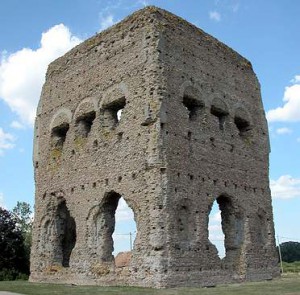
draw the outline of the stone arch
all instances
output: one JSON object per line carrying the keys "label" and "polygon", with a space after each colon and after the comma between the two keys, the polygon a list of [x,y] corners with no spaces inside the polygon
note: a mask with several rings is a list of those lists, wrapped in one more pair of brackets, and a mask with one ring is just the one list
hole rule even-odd
{"label": "stone arch", "polygon": [[47,197],[49,197],[47,208],[48,214],[41,220],[40,227],[39,252],[43,253],[43,257],[45,257],[48,265],[56,265],[64,267],[70,267],[70,259],[72,251],[76,243],[76,224],[74,219],[71,215],[64,197],[59,193],[54,193]]}
{"label": "stone arch", "polygon": [[196,120],[201,110],[205,105],[203,99],[202,99],[200,90],[190,82],[185,82],[181,87],[181,95],[182,103],[186,110],[187,117],[192,121]]}
{"label": "stone arch", "polygon": [[224,100],[223,100],[218,96],[214,96],[214,97],[211,102],[211,105],[210,110],[211,114],[217,118],[218,124],[220,130],[224,130],[224,128],[227,116],[229,115],[228,107]]}
{"label": "stone arch", "polygon": [[134,218],[138,227],[136,211],[137,210],[133,207],[133,203],[122,196],[121,194],[112,190],[104,194],[105,195],[99,205],[97,205],[92,207],[89,212],[87,218],[87,228],[89,255],[91,258],[101,263],[106,263],[113,262],[114,260],[113,252],[114,248],[113,234],[115,229],[115,215],[118,204],[120,199],[123,198],[128,205],[132,210],[134,214]]}
{"label": "stone arch", "polygon": [[179,92],[181,99],[184,95],[185,89],[189,87],[193,87],[194,84],[189,80],[184,82],[180,85],[180,94]]}
{"label": "stone arch", "polygon": [[43,258],[38,261],[39,270],[42,271],[43,268],[52,264],[52,245],[50,242],[50,238],[53,227],[54,228],[51,224],[51,219],[48,215],[44,215],[39,223],[38,242],[36,245],[36,249],[35,249],[39,254],[39,256]]}
{"label": "stone arch", "polygon": [[74,113],[75,125],[75,137],[81,137],[86,138],[90,132],[94,121],[96,116],[97,102],[95,99],[87,98],[85,99],[79,103]]}
{"label": "stone arch", "polygon": [[[241,249],[243,245],[244,239],[244,220],[243,213],[240,208],[236,202],[230,195],[226,194],[220,194],[215,200],[217,203],[221,212],[221,224],[224,237],[225,256],[223,260],[224,267],[229,269],[236,270],[238,267],[237,263],[241,254]],[[213,204],[211,204],[209,212],[211,209]]]}
{"label": "stone arch", "polygon": [[62,149],[64,144],[64,143],[66,139],[67,133],[69,129],[72,118],[72,114],[70,110],[66,108],[60,108],[54,115],[50,123],[51,144],[51,148]]}
{"label": "stone arch", "polygon": [[245,108],[241,106],[237,106],[235,109],[234,114],[234,122],[237,128],[239,134],[241,138],[245,139],[249,138],[250,135],[251,137],[252,123],[251,117],[249,113]]}
{"label": "stone arch", "polygon": [[126,101],[128,97],[128,91],[127,87],[124,82],[118,85],[114,86],[106,91],[103,96],[102,100],[100,102],[100,119],[101,125],[104,129],[109,130],[116,128],[120,122],[121,116],[125,116],[124,115],[123,111],[125,111]]}

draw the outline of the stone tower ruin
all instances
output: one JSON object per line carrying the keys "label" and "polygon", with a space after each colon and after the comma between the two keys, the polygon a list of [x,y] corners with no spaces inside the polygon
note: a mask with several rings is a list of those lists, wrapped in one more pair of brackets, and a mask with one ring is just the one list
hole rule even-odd
{"label": "stone tower ruin", "polygon": [[[184,20],[162,9],[148,7],[135,13],[116,25],[84,42],[50,64],[38,108],[35,127],[34,158],[36,189],[35,217],[31,261],[31,281],[109,285],[132,285],[153,287],[204,286],[237,281],[270,279],[279,274],[275,249],[273,218],[268,176],[268,163],[269,145],[267,125],[260,94],[260,87],[250,62],[222,43]],[[137,234],[129,265],[117,268],[114,261],[112,236],[115,224],[115,212],[121,195],[133,211],[137,227]],[[225,239],[226,257],[220,260],[216,247],[208,240],[208,222],[210,210],[215,199],[219,205]]]}

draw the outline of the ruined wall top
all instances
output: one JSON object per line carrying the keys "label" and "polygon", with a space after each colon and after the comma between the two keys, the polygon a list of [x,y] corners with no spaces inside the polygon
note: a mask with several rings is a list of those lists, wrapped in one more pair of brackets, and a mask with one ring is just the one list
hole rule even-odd
{"label": "ruined wall top", "polygon": [[151,27],[153,23],[159,24],[159,28],[161,32],[169,28],[175,27],[185,33],[187,33],[187,27],[194,34],[205,37],[204,43],[208,42],[212,46],[216,46],[219,50],[223,50],[233,58],[241,58],[246,65],[251,66],[251,63],[237,52],[225,44],[221,42],[216,38],[205,32],[191,23],[182,18],[156,6],[148,6],[135,12],[111,27],[91,37],[75,47],[63,56],[52,62],[48,67],[47,76],[52,74],[60,68],[60,71],[63,70],[61,62],[64,61],[66,67],[75,54],[87,54],[91,50],[97,50],[105,52],[109,44],[104,44],[108,41],[111,42],[110,38],[114,35],[118,36],[121,35],[125,36],[127,32],[132,31],[140,27]]}

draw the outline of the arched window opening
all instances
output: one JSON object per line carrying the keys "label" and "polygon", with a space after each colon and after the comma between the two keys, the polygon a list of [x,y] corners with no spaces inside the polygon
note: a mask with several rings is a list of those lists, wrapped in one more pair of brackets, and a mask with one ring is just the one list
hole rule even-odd
{"label": "arched window opening", "polygon": [[54,237],[53,242],[57,244],[53,246],[55,251],[54,256],[55,262],[59,263],[64,267],[69,267],[70,257],[73,249],[76,243],[76,226],[75,221],[73,217],[71,217],[70,213],[66,205],[66,201],[64,199],[58,206],[54,217],[55,223],[55,229],[54,233],[56,233],[56,237]]}
{"label": "arched window opening", "polygon": [[188,112],[188,116],[191,121],[192,121],[196,120],[199,110],[203,107],[203,103],[187,95],[184,95],[183,100],[182,102],[185,107],[186,108]]}
{"label": "arched window opening", "polygon": [[82,137],[86,138],[91,130],[93,123],[94,120],[96,115],[95,111],[91,111],[91,112],[85,114],[81,116],[76,119],[76,135]]}
{"label": "arched window opening", "polygon": [[217,117],[219,125],[219,129],[223,131],[224,129],[225,122],[228,115],[228,109],[225,103],[220,99],[216,97],[216,98],[213,99],[210,112],[212,112],[210,113],[216,117]]}
{"label": "arched window opening", "polygon": [[247,137],[247,134],[248,136],[250,130],[251,130],[249,121],[245,119],[238,116],[235,116],[234,121],[236,126],[239,131],[239,135],[243,138]]}
{"label": "arched window opening", "polygon": [[58,126],[53,127],[51,131],[51,144],[52,148],[62,149],[64,142],[65,142],[67,133],[69,129],[69,124],[67,123],[63,123]]}
{"label": "arched window opening", "polygon": [[122,97],[114,101],[103,106],[102,115],[103,113],[103,127],[106,127],[111,129],[116,127],[120,121],[122,116],[122,111],[126,105],[126,101],[125,97]]}
{"label": "arched window opening", "polygon": [[242,137],[240,138],[247,139],[251,134],[251,127],[249,115],[247,111],[242,107],[238,107],[235,111],[234,122],[239,132],[239,135]]}
{"label": "arched window opening", "polygon": [[219,206],[216,200],[215,200],[211,209],[209,216],[209,221],[208,225],[209,237],[210,242],[216,246],[218,253],[219,258],[224,258],[226,253],[225,248],[224,240],[225,238],[224,233],[222,229],[222,223],[221,212],[219,208]]}
{"label": "arched window opening", "polygon": [[213,105],[212,104],[211,110],[211,114],[217,117],[219,122],[219,128],[220,130],[224,130],[225,121],[228,114],[228,112],[217,107]]}

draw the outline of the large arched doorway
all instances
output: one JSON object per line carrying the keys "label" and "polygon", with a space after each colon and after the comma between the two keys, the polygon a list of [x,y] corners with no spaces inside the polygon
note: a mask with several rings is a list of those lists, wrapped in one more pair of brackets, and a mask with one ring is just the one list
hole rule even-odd
{"label": "large arched doorway", "polygon": [[[244,226],[243,217],[239,208],[233,205],[232,199],[230,196],[223,194],[217,198],[212,206],[211,214],[209,224],[213,224],[214,220],[216,227],[212,227],[209,229],[216,229],[218,234],[219,245],[211,239],[211,241],[216,245],[219,252],[219,257],[222,258],[223,264],[225,268],[232,269],[237,268],[238,258],[241,254],[241,249],[244,239]],[[210,235],[212,237],[211,230],[209,230]],[[222,240],[222,233],[224,238]]]}
{"label": "large arched doorway", "polygon": [[58,206],[56,214],[56,223],[57,231],[59,239],[58,238],[59,247],[61,252],[59,256],[61,256],[60,259],[63,267],[69,267],[71,253],[75,245],[76,241],[76,225],[74,219],[71,215],[66,205],[66,201],[62,201]]}
{"label": "large arched doorway", "polygon": [[132,250],[136,233],[136,228],[133,211],[122,197],[122,196],[114,191],[111,191],[106,193],[100,205],[93,208],[90,213],[90,227],[91,237],[89,240],[89,245],[92,256],[100,262],[113,262],[117,253]]}
{"label": "large arched doorway", "polygon": [[119,200],[118,206],[116,210],[115,217],[115,230],[113,234],[114,248],[113,253],[115,257],[118,253],[123,252],[132,251],[137,230],[136,227],[136,223],[134,219],[134,215],[133,211],[126,202],[122,196]]}
{"label": "large arched doorway", "polygon": [[70,267],[70,259],[72,251],[75,246],[76,242],[76,224],[74,219],[71,215],[64,198],[53,195],[54,201],[49,203],[57,203],[51,207],[51,213],[42,223],[41,235],[39,245],[39,250],[48,259],[47,264],[50,265],[60,265],[64,267]]}
{"label": "large arched doorway", "polygon": [[225,249],[224,240],[225,238],[224,233],[222,229],[222,223],[221,212],[219,208],[219,206],[216,200],[215,200],[210,211],[209,218],[208,228],[209,236],[208,236],[211,243],[214,244],[218,252],[218,255],[221,259],[225,257]]}

